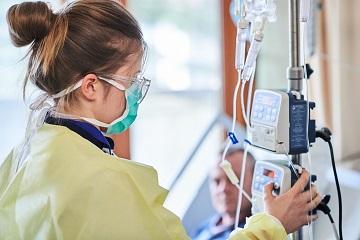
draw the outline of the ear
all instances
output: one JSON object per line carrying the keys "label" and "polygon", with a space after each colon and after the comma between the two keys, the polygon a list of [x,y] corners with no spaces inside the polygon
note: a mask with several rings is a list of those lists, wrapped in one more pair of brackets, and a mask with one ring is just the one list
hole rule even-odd
{"label": "ear", "polygon": [[88,100],[93,101],[96,99],[99,93],[100,89],[100,83],[96,75],[94,74],[88,74],[83,78],[81,88],[81,91],[82,95]]}

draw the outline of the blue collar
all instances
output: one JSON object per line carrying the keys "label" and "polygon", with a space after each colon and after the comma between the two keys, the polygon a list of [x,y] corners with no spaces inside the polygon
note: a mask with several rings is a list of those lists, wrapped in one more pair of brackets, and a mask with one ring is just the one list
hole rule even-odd
{"label": "blue collar", "polygon": [[[211,217],[209,221],[209,225],[210,229],[216,227],[218,223],[221,219],[222,218],[221,215],[217,214],[212,217]],[[234,230],[235,224],[234,225],[226,226],[228,227],[224,228],[224,231]],[[243,228],[245,224],[244,222],[239,222],[238,228]]]}
{"label": "blue collar", "polygon": [[55,118],[51,116],[47,115],[45,122],[49,124],[55,125],[59,125],[64,126],[75,132],[92,143],[105,152],[111,154],[113,149],[114,149],[114,141],[109,137],[104,136],[101,131],[91,124],[89,123],[76,120],[59,118]]}
{"label": "blue collar", "polygon": [[[215,229],[218,222],[220,221],[221,217],[219,214],[215,214],[215,215],[208,219],[202,224],[200,226],[194,233],[192,237],[192,239],[197,240],[223,240],[228,239],[228,238],[230,234],[234,229],[234,225],[227,226],[220,230],[221,229]],[[244,222],[240,222],[238,227],[243,228],[245,224]]]}

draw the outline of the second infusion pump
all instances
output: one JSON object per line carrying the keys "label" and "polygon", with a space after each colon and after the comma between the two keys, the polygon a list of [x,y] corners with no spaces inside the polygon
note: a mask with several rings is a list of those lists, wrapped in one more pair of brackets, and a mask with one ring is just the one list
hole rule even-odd
{"label": "second infusion pump", "polygon": [[291,184],[292,176],[291,171],[285,162],[281,163],[281,161],[256,161],[254,171],[254,175],[252,185],[252,212],[253,214],[265,211],[264,210],[264,195],[263,190],[265,185],[269,184],[271,181],[274,185],[274,193],[277,195],[282,194],[286,192],[291,188]]}
{"label": "second infusion pump", "polygon": [[300,97],[300,99],[290,93],[280,91],[264,90],[260,89],[255,91],[252,107],[250,122],[251,122],[250,139],[252,145],[274,152],[282,154],[296,154],[303,153],[308,151],[308,145],[307,126],[309,119],[307,102]]}

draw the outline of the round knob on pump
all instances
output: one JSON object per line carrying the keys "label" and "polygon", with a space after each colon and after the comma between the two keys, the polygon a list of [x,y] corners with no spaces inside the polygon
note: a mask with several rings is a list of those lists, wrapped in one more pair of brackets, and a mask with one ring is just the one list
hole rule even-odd
{"label": "round knob on pump", "polygon": [[274,186],[273,194],[274,193],[275,195],[279,195],[280,193],[280,185],[278,183],[274,183],[273,187]]}

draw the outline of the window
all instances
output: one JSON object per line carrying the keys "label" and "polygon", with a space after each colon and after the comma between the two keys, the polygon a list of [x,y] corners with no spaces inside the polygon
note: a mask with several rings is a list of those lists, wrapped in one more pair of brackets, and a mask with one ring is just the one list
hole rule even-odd
{"label": "window", "polygon": [[287,89],[287,81],[286,70],[289,64],[288,61],[288,24],[288,1],[276,1],[277,8],[276,13],[277,17],[277,21],[273,23],[267,23],[265,27],[263,44],[258,60],[256,75],[256,88],[260,89]]}
{"label": "window", "polygon": [[[149,47],[147,67],[145,72],[153,82],[147,97],[140,107],[137,120],[132,130],[132,158],[137,161],[152,165],[158,170],[160,184],[168,188],[183,165],[190,152],[212,120],[220,111],[222,105],[221,94],[221,73],[220,14],[218,1],[192,0],[179,1],[171,0],[156,0],[150,2],[128,1],[128,8],[135,16],[140,24]],[[222,137],[220,133],[212,135],[201,152],[196,157],[206,165],[210,157],[215,157]]]}

